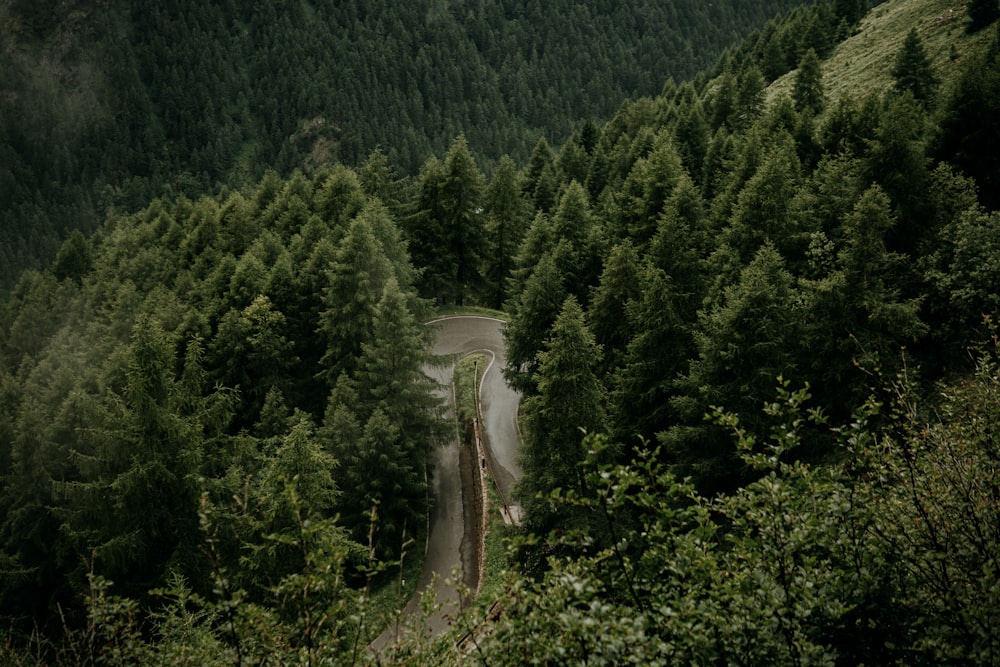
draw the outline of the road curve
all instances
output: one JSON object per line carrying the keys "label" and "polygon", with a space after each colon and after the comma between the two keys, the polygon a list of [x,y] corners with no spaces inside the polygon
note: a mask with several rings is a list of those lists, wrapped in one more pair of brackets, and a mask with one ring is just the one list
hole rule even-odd
{"label": "road curve", "polygon": [[[517,459],[519,439],[516,419],[520,396],[506,385],[501,370],[506,362],[502,320],[478,316],[453,316],[429,322],[437,329],[433,353],[444,362],[424,370],[440,384],[449,404],[453,407],[452,379],[456,361],[469,354],[481,351],[492,359],[481,377],[480,400],[487,451],[497,483],[505,497],[509,498],[514,485],[522,473]],[[427,630],[434,635],[443,631],[460,605],[459,595],[451,579],[454,569],[462,572],[461,580],[473,586],[478,576],[477,552],[480,546],[474,542],[479,531],[466,529],[467,510],[463,501],[472,491],[464,489],[460,463],[461,450],[456,438],[435,448],[431,456],[432,473],[428,483],[431,504],[425,560],[417,586],[417,594],[407,604],[404,617],[419,612],[419,595],[433,585],[441,610],[429,617]],[[400,628],[390,627],[372,643],[372,650],[379,651],[399,637]]]}

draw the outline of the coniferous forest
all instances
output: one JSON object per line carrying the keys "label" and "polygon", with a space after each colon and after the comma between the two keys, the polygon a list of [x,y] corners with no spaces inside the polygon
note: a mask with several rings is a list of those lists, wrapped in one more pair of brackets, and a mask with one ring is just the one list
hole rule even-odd
{"label": "coniferous forest", "polygon": [[[353,3],[164,4],[15,2],[2,9],[0,140],[5,294],[0,311],[0,662],[17,665],[196,664],[994,665],[1000,662],[1000,118],[1000,9],[996,0],[818,0],[812,3],[629,3],[483,2],[413,2],[398,10]],[[390,618],[371,607],[425,540],[430,453],[456,429],[427,374],[435,314],[474,309],[503,315],[507,382],[521,393],[521,525],[499,528],[489,597],[466,606],[445,634],[414,633],[379,654],[366,648]]]}
{"label": "coniferous forest", "polygon": [[271,168],[285,178],[296,168],[309,172],[336,161],[357,168],[377,145],[404,174],[415,174],[430,154],[443,152],[457,135],[465,133],[477,158],[492,164],[506,153],[522,161],[541,135],[561,141],[581,119],[608,119],[623,99],[658,93],[667,78],[687,79],[711,64],[723,49],[804,0],[718,1],[709,5],[693,0],[631,3],[505,0],[425,0],[403,3],[314,0],[287,3],[173,0],[155,3],[83,0],[13,0],[0,6],[0,92],[0,288],[9,288],[23,268],[39,268],[74,228],[92,232],[110,211],[135,213],[157,196],[197,196],[252,186]]}

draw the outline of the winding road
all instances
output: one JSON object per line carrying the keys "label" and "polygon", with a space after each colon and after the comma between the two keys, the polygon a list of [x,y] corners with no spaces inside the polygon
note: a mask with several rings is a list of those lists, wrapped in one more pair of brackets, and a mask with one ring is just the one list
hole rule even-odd
{"label": "winding road", "polygon": [[[432,474],[428,484],[432,502],[425,559],[415,595],[406,606],[404,618],[420,610],[419,596],[433,584],[441,609],[428,619],[428,631],[435,635],[448,627],[450,617],[458,611],[461,601],[451,573],[456,569],[461,572],[461,580],[473,590],[479,582],[479,530],[467,524],[477,519],[465,502],[473,493],[467,476],[463,484],[460,445],[456,439],[438,446],[432,454]],[[471,353],[484,352],[491,360],[481,377],[480,402],[486,451],[495,480],[505,498],[510,498],[513,486],[523,475],[518,460],[517,411],[521,396],[506,385],[501,370],[506,362],[502,320],[478,316],[454,316],[428,322],[438,330],[432,353],[445,363],[426,369],[427,374],[440,383],[453,409],[452,379],[456,361]],[[372,649],[379,651],[399,637],[401,628],[390,627],[372,643]]]}

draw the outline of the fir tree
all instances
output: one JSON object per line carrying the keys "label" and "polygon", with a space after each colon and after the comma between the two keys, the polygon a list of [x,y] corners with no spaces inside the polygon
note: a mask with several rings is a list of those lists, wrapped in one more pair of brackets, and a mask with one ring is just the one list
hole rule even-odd
{"label": "fir tree", "polygon": [[909,91],[916,100],[927,106],[932,102],[939,82],[934,72],[921,39],[914,28],[908,34],[896,60],[892,73],[895,80],[895,89],[900,92]]}
{"label": "fir tree", "polygon": [[814,49],[809,49],[801,59],[794,83],[793,96],[796,110],[817,114],[825,107],[825,96],[822,78],[822,71],[818,57]]}
{"label": "fir tree", "polygon": [[526,400],[525,408],[530,434],[524,445],[523,457],[525,474],[518,491],[526,506],[528,525],[543,534],[553,526],[553,518],[544,500],[535,500],[538,494],[545,495],[557,488],[582,492],[587,488],[580,465],[584,458],[582,446],[583,432],[601,432],[606,428],[605,392],[596,374],[596,363],[602,353],[585,323],[583,312],[575,298],[571,296],[566,299],[538,358],[538,394]]}

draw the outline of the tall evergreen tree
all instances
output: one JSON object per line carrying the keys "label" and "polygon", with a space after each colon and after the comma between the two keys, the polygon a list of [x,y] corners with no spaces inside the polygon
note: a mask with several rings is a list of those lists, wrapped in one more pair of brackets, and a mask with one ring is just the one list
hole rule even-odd
{"label": "tall evergreen tree", "polygon": [[524,476],[518,490],[526,509],[528,526],[537,534],[544,534],[557,525],[546,501],[535,499],[538,494],[544,495],[557,488],[582,492],[586,489],[584,473],[580,465],[584,457],[582,432],[601,433],[606,427],[604,388],[596,375],[596,363],[602,353],[585,323],[583,311],[574,297],[570,296],[565,301],[539,356],[538,393],[526,400],[524,408],[527,416],[529,435],[524,444]]}
{"label": "tall evergreen tree", "polygon": [[443,208],[445,232],[444,249],[453,262],[453,270],[450,274],[451,286],[450,300],[461,306],[467,296],[477,296],[482,290],[482,256],[485,240],[485,232],[482,211],[482,200],[485,181],[469,149],[465,136],[461,136],[452,144],[444,164],[444,180],[442,187]]}
{"label": "tall evergreen tree", "polygon": [[678,289],[668,272],[649,263],[641,269],[639,277],[640,295],[628,305],[626,322],[631,334],[623,359],[622,366],[613,377],[614,431],[620,442],[636,448],[639,438],[652,442],[658,433],[666,429],[670,422],[669,399],[675,392],[676,380],[692,352],[693,343],[689,329],[689,322],[684,320],[684,311],[689,298]]}
{"label": "tall evergreen tree", "polygon": [[908,34],[898,55],[892,72],[895,82],[895,89],[900,92],[910,91],[913,97],[926,106],[932,103],[939,82],[933,71],[932,66],[922,42],[914,27]]}
{"label": "tall evergreen tree", "polygon": [[507,156],[503,156],[487,187],[484,203],[484,214],[486,218],[487,248],[485,255],[484,277],[487,289],[486,295],[488,305],[500,310],[507,298],[507,282],[514,265],[514,259],[528,226],[528,210],[522,197],[514,162]]}
{"label": "tall evergreen tree", "polygon": [[453,267],[450,263],[452,259],[445,245],[446,234],[444,201],[441,195],[445,179],[444,165],[434,156],[424,163],[417,180],[412,204],[413,210],[406,222],[407,238],[414,265],[421,273],[418,285],[422,296],[439,298],[449,289],[448,278]]}
{"label": "tall evergreen tree", "polygon": [[632,242],[626,240],[612,249],[607,259],[598,284],[593,290],[587,314],[589,325],[594,334],[596,342],[601,346],[606,355],[601,366],[605,371],[619,367],[632,332],[626,314],[640,294],[639,269],[639,256]]}
{"label": "tall evergreen tree", "polygon": [[1000,209],[1000,153],[992,149],[1000,136],[1000,33],[998,33],[992,52],[984,58],[972,59],[963,69],[951,95],[945,105],[936,156],[954,164],[977,183],[981,202],[990,209]]}
{"label": "tall evergreen tree", "polygon": [[552,230],[558,243],[553,248],[559,269],[567,287],[579,300],[584,301],[588,296],[587,289],[595,283],[600,270],[600,251],[596,236],[597,231],[594,217],[586,191],[579,183],[573,181],[566,188],[551,219]]}
{"label": "tall evergreen tree", "polygon": [[363,341],[370,340],[376,306],[381,298],[385,284],[393,274],[393,268],[375,234],[369,216],[359,215],[352,222],[328,270],[327,282],[323,294],[323,311],[320,315],[319,333],[326,349],[320,361],[321,369],[320,374],[331,386],[342,372],[352,372],[356,367]]}
{"label": "tall evergreen tree", "polygon": [[799,63],[799,67],[795,79],[793,91],[793,98],[796,110],[817,114],[825,107],[825,95],[822,77],[822,71],[817,53],[813,49],[809,49],[803,56]]}
{"label": "tall evergreen tree", "polygon": [[465,136],[460,136],[453,143],[443,164],[433,158],[426,163],[418,182],[414,213],[411,217],[410,228],[411,249],[415,265],[422,270],[421,289],[424,296],[436,298],[440,302],[461,304],[467,296],[475,296],[482,291],[482,256],[486,237],[482,212],[482,200],[485,180],[469,150]]}
{"label": "tall evergreen tree", "polygon": [[702,490],[712,493],[733,488],[746,480],[746,470],[740,461],[728,435],[720,427],[705,423],[705,416],[714,405],[740,415],[741,421],[751,432],[760,427],[760,406],[773,396],[776,377],[794,370],[800,318],[796,305],[798,299],[791,274],[787,270],[783,259],[770,242],[766,242],[740,274],[737,282],[725,288],[722,296],[711,309],[700,313],[695,339],[697,354],[691,360],[688,370],[678,381],[680,390],[671,403],[678,420],[659,436],[675,461],[679,475],[690,476]]}
{"label": "tall evergreen tree", "polygon": [[[180,380],[175,375],[175,357],[169,337],[157,320],[144,315],[135,325],[127,355],[126,382],[121,395],[111,398],[105,424],[91,431],[93,449],[78,456],[82,482],[59,485],[61,492],[73,501],[64,510],[65,527],[81,554],[94,554],[94,570],[119,583],[133,595],[143,595],[160,581],[169,566],[193,575],[198,535],[198,491],[196,481],[203,455],[203,442],[206,432],[197,406],[202,387],[188,386],[184,377],[196,382],[202,374],[191,367]],[[189,347],[189,364],[199,364],[200,351],[197,346]]]}
{"label": "tall evergreen tree", "polygon": [[503,372],[508,382],[519,391],[530,393],[534,388],[534,376],[538,362],[537,355],[542,350],[546,335],[568,293],[565,277],[559,269],[555,250],[543,254],[526,281],[523,289],[514,299],[508,308],[510,317],[504,331],[508,363]]}
{"label": "tall evergreen tree", "polygon": [[867,8],[868,0],[834,0],[834,14],[838,20],[843,20],[848,26],[852,26],[858,22],[864,15]]}

